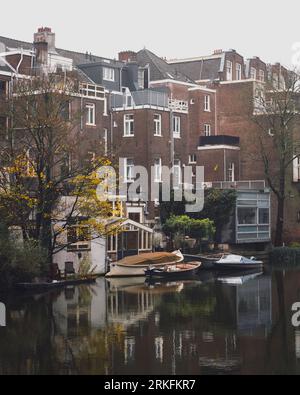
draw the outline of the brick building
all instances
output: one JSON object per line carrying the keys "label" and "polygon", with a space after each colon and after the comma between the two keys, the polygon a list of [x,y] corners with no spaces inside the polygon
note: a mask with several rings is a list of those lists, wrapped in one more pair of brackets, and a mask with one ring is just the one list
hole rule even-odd
{"label": "brick building", "polygon": [[[205,187],[234,188],[238,190],[238,202],[231,232],[223,236],[226,243],[269,243],[271,235],[270,228],[274,223],[275,205],[265,181],[262,163],[254,157],[256,150],[253,139],[255,126],[251,119],[253,115],[253,99],[264,82],[271,78],[283,87],[287,70],[280,65],[268,65],[257,57],[246,59],[234,50],[225,51],[217,50],[211,56],[167,61],[160,58],[146,48],[138,52],[128,51],[121,52],[117,60],[96,56],[90,53],[80,53],[56,48],[54,34],[49,28],[41,28],[34,36],[34,43],[29,43],[0,37],[0,95],[9,91],[9,82],[18,76],[33,75],[58,69],[65,72],[76,70],[81,79],[84,99],[77,102],[86,109],[86,120],[81,123],[83,149],[87,156],[99,148],[116,160],[122,158],[124,166],[124,180],[129,185],[132,181],[132,166],[144,166],[149,171],[152,167],[158,184],[160,180],[162,166],[168,166],[179,175],[184,166],[205,166]],[[298,180],[291,170],[291,197],[287,205],[287,222],[286,236],[287,240],[300,238]],[[132,219],[153,226],[160,210],[155,203],[127,202],[127,215]]]}

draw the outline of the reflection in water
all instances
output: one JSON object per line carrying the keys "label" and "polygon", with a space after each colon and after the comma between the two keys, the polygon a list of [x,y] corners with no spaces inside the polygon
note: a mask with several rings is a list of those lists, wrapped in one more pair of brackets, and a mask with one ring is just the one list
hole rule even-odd
{"label": "reflection in water", "polygon": [[70,287],[65,290],[37,296],[15,297],[7,300],[7,328],[0,328],[0,374],[45,374],[49,373],[70,374],[157,374],[270,373],[300,373],[300,332],[292,328],[290,322],[290,307],[300,296],[300,272],[288,272],[271,274],[252,273],[242,276],[207,273],[195,281],[148,283],[142,278],[130,279],[99,279],[96,284]]}

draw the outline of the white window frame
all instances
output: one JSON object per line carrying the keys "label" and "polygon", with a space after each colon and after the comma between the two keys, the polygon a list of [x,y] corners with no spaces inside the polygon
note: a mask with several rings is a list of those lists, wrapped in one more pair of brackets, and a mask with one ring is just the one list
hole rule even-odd
{"label": "white window frame", "polygon": [[110,67],[103,67],[103,80],[108,81],[114,82],[115,80],[115,69]]}
{"label": "white window frame", "polygon": [[[133,172],[134,164],[134,159],[132,158],[124,158],[124,182],[126,183],[130,183],[134,182]],[[129,165],[128,162],[131,161],[131,162]]]}
{"label": "white window frame", "polygon": [[259,81],[264,82],[265,80],[265,71],[261,69],[259,71]]}
{"label": "white window frame", "polygon": [[159,156],[159,158],[156,158],[154,162],[154,181],[155,183],[159,183],[162,182],[162,160]]}
{"label": "white window frame", "polygon": [[172,120],[172,124],[173,134],[174,138],[181,138],[181,117],[179,116],[174,115]]}
{"label": "white window frame", "polygon": [[[132,114],[125,114],[124,117],[124,126],[123,137],[134,137],[134,115]],[[132,129],[131,127],[132,124]]]}
{"label": "white window frame", "polygon": [[190,154],[189,157],[189,164],[196,164],[197,162],[197,158],[196,154]]}
{"label": "white window frame", "polygon": [[254,80],[258,79],[257,78],[257,71],[255,67],[251,67],[250,70],[250,78]]}
{"label": "white window frame", "polygon": [[162,137],[162,118],[161,114],[154,114],[154,136]]}
{"label": "white window frame", "polygon": [[207,112],[211,112],[211,96],[209,95],[205,95],[204,98],[204,111]]}
{"label": "white window frame", "polygon": [[242,80],[242,64],[240,63],[236,63],[236,80]]}
{"label": "white window frame", "polygon": [[91,103],[87,103],[86,106],[87,111],[86,118],[86,125],[91,126],[96,126],[96,111],[95,104]]}
{"label": "white window frame", "polygon": [[211,136],[211,124],[204,124],[204,135],[207,137]]}
{"label": "white window frame", "polygon": [[229,164],[228,173],[228,181],[231,182],[235,182],[235,164],[236,163],[232,162]]}
{"label": "white window frame", "polygon": [[232,61],[228,60],[226,62],[226,80],[228,81],[232,81],[233,77],[233,65]]}
{"label": "white window frame", "polygon": [[293,182],[297,182],[297,184],[300,180],[300,157],[295,157],[293,161]]}
{"label": "white window frame", "polygon": [[[178,189],[182,183],[182,176],[181,161],[175,158],[172,171],[173,175],[173,187],[174,189]],[[176,172],[178,172],[178,184],[175,183],[176,179]]]}

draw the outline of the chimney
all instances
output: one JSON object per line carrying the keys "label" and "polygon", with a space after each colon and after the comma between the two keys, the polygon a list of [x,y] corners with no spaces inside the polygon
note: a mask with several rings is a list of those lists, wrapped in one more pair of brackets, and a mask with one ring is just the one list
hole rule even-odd
{"label": "chimney", "polygon": [[34,43],[42,42],[46,42],[48,45],[48,51],[51,53],[58,53],[56,52],[55,43],[55,33],[52,32],[51,28],[47,27],[40,27],[36,33],[34,35]]}
{"label": "chimney", "polygon": [[223,50],[221,49],[216,49],[215,51],[214,49],[213,55],[219,55],[223,53]]}
{"label": "chimney", "polygon": [[119,53],[119,61],[128,63],[131,62],[136,62],[137,60],[137,53],[133,51],[124,51]]}

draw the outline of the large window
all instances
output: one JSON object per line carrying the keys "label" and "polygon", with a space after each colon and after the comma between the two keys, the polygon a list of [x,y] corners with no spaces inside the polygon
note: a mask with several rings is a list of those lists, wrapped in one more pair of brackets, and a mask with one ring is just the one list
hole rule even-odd
{"label": "large window", "polygon": [[240,63],[236,63],[236,80],[241,80],[242,78],[242,65]]}
{"label": "large window", "polygon": [[124,165],[124,170],[125,174],[124,175],[124,181],[127,183],[134,182],[134,160],[131,158],[125,158]]}
{"label": "large window", "polygon": [[256,225],[257,223],[257,208],[240,207],[239,209],[238,207],[238,224],[241,225]]}
{"label": "large window", "polygon": [[181,118],[178,116],[173,116],[173,132],[174,138],[180,138],[181,136]]}
{"label": "large window", "polygon": [[113,68],[105,67],[103,69],[103,79],[107,81],[115,81],[115,70]]}
{"label": "large window", "polygon": [[154,135],[157,136],[161,136],[162,128],[161,122],[162,118],[160,114],[154,114]]}
{"label": "large window", "polygon": [[204,111],[209,112],[211,111],[211,106],[210,97],[209,95],[205,95],[204,100]]}
{"label": "large window", "polygon": [[233,75],[233,66],[231,61],[226,61],[226,80],[228,81],[232,81]]}
{"label": "large window", "polygon": [[86,107],[87,112],[86,115],[87,116],[86,120],[86,124],[91,126],[95,126],[95,104],[87,104]]}
{"label": "large window", "polygon": [[156,158],[154,162],[154,182],[161,182],[162,180],[162,162],[161,158]]}
{"label": "large window", "polygon": [[204,135],[207,136],[211,136],[211,125],[209,124],[204,124]]}
{"label": "large window", "polygon": [[125,115],[124,116],[124,137],[129,137],[134,136],[134,116],[131,114],[127,114]]}
{"label": "large window", "polygon": [[235,181],[235,165],[233,162],[229,164],[228,173],[228,181],[233,182]]}
{"label": "large window", "polygon": [[296,157],[293,161],[293,181],[298,183],[300,180],[300,157]]}
{"label": "large window", "polygon": [[270,222],[270,212],[268,208],[259,208],[259,224],[262,225],[268,225]]}
{"label": "large window", "polygon": [[180,160],[174,160],[173,171],[173,187],[174,189],[179,188],[180,185],[182,181],[181,163]]}
{"label": "large window", "polygon": [[264,70],[260,69],[259,72],[259,81],[264,82],[265,80],[265,74]]}
{"label": "large window", "polygon": [[251,79],[256,80],[257,76],[257,73],[256,68],[252,67],[251,66],[250,77]]}

